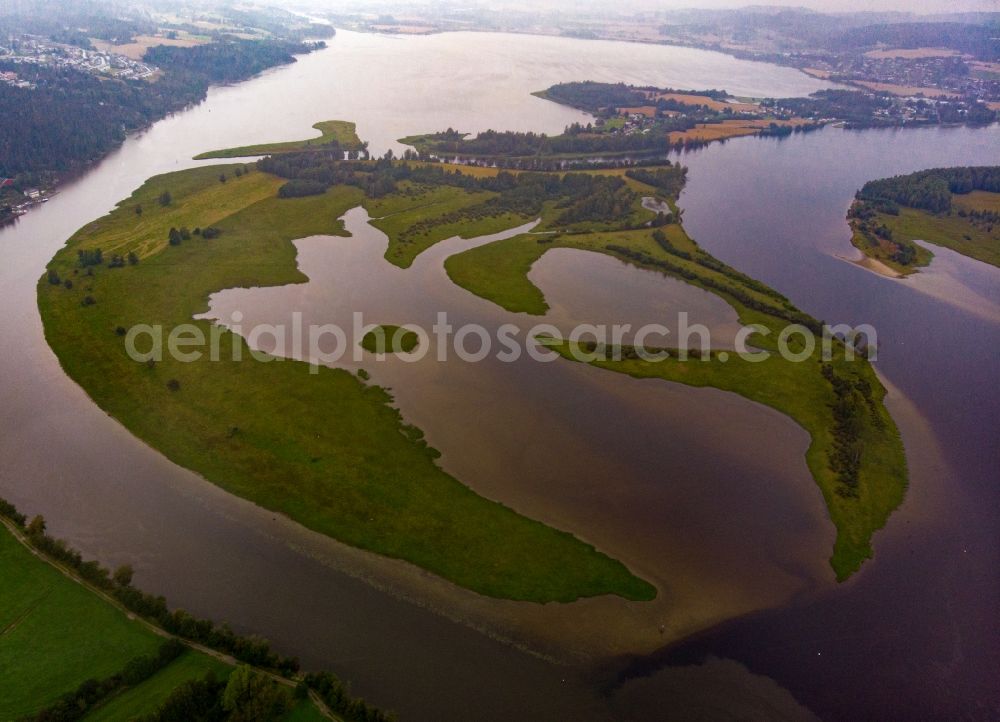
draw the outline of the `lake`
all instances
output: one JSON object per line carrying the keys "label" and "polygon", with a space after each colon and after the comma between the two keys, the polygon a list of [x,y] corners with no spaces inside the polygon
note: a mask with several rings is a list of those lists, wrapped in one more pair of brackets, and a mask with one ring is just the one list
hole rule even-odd
{"label": "lake", "polygon": [[[318,119],[349,118],[378,153],[404,135],[452,127],[466,131],[500,128],[553,132],[587,116],[529,95],[557,81],[593,79],[692,88],[721,87],[740,95],[796,96],[825,86],[796,71],[696,50],[598,41],[486,34],[391,37],[341,32],[327,49],[237,86],[212,89],[205,103],[159,122],[0,235],[5,312],[0,318],[0,492],[29,514],[44,513],[53,533],[108,564],[132,563],[138,584],[191,611],[269,636],[279,649],[353,680],[355,692],[413,719],[608,718],[660,709],[677,689],[746,688],[794,717],[804,713],[791,696],[822,715],[887,717],[889,709],[957,715],[969,701],[997,695],[998,659],[997,433],[1000,278],[998,270],[944,251],[926,272],[905,281],[884,280],[838,257],[854,257],[844,216],[855,190],[868,179],[932,166],[1000,162],[999,128],[847,132],[834,128],[783,139],[739,139],[683,155],[690,181],[681,199],[687,230],[714,255],[782,290],[802,309],[831,322],[872,323],[879,331],[879,362],[908,451],[912,485],[905,504],[875,540],[876,558],[846,585],[835,586],[825,565],[833,533],[802,457],[805,435],[784,417],[720,392],[638,381],[567,363],[499,369],[452,365],[444,372],[390,363],[371,368],[376,381],[391,385],[401,409],[443,452],[443,465],[479,491],[588,539],[656,580],[671,636],[719,622],[720,626],[672,646],[636,605],[591,599],[570,615],[526,605],[485,603],[411,569],[350,550],[218,490],[135,440],[65,377],[44,341],[35,303],[35,284],[47,261],[75,229],[106,211],[151,175],[194,165],[190,157],[206,149],[309,136]],[[646,319],[683,301],[712,323],[727,324],[726,311],[664,279],[589,254],[552,252],[532,270],[559,323],[603,313]],[[321,292],[312,308],[336,314],[338,294],[332,254],[348,251],[367,269],[378,268],[378,233],[354,216],[352,239],[303,239],[299,260]],[[456,245],[433,249],[400,277],[434,282],[457,313],[498,322],[496,307],[442,283],[440,262]],[[580,468],[581,490],[546,470],[554,450]],[[593,617],[611,612],[621,626],[585,644]],[[552,438],[510,454],[543,421]],[[574,280],[583,277],[623,292],[582,293]],[[488,403],[496,418],[454,425]],[[629,481],[617,495],[617,459],[627,459]],[[740,662],[691,667],[708,653]]]}

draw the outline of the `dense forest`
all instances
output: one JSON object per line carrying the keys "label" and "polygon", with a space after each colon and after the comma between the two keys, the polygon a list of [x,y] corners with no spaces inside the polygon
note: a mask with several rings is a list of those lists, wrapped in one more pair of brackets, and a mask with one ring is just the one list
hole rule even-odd
{"label": "dense forest", "polygon": [[895,204],[940,213],[949,212],[952,206],[952,194],[965,194],[977,190],[1000,193],[1000,166],[939,168],[867,182],[856,195],[858,200],[869,202],[877,206],[877,210],[892,213],[891,204]]}
{"label": "dense forest", "polygon": [[1000,39],[995,26],[981,25],[953,22],[912,22],[876,24],[847,30],[820,39],[821,46],[836,51],[848,49],[864,49],[881,46],[896,48],[942,47],[953,49],[985,61],[1000,61]]}
{"label": "dense forest", "polygon": [[36,84],[33,90],[0,83],[0,126],[5,130],[0,136],[0,177],[18,177],[22,183],[35,184],[47,182],[55,175],[77,168],[100,157],[121,143],[128,132],[141,128],[173,111],[203,100],[210,84],[233,82],[250,77],[269,67],[294,61],[293,54],[312,51],[318,45],[278,40],[235,40],[185,48],[160,46],[152,48],[146,54],[147,61],[160,67],[164,74],[155,82],[101,78],[75,69],[25,64],[14,66],[0,61],[0,70],[15,70],[19,76]]}
{"label": "dense forest", "polygon": [[526,132],[487,130],[472,138],[466,138],[445,133],[423,136],[413,142],[419,151],[442,157],[455,156],[488,157],[498,156],[515,157],[563,155],[592,155],[633,153],[638,154],[667,153],[671,148],[668,133],[675,130],[680,131],[694,127],[694,121],[686,118],[665,119],[656,132],[629,134],[598,133],[577,124],[568,126],[563,134],[556,136]]}
{"label": "dense forest", "polygon": [[662,109],[675,110],[690,110],[691,106],[678,103],[674,100],[659,99],[653,102],[648,95],[649,92],[705,96],[722,101],[728,96],[726,92],[721,90],[690,91],[686,90],[660,89],[653,87],[638,87],[620,83],[614,84],[591,81],[558,83],[537,95],[547,99],[594,113],[607,108],[633,107],[651,105]]}
{"label": "dense forest", "polygon": [[751,44],[769,51],[756,54],[776,62],[787,61],[790,53],[806,51],[823,51],[831,53],[855,52],[882,47],[902,48],[945,47],[969,54],[981,60],[999,60],[1000,54],[996,15],[989,13],[955,13],[936,17],[862,12],[823,13],[803,8],[763,8],[750,5],[739,9],[713,10],[685,9],[664,11],[669,22],[660,27],[661,36],[678,40],[699,40],[705,46],[705,36],[716,36],[719,49],[739,55],[754,55],[724,46],[728,43]]}

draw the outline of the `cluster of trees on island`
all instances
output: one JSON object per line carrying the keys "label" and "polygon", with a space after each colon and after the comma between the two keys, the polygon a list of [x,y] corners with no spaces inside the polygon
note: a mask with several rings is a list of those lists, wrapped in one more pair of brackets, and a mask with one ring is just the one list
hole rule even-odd
{"label": "cluster of trees on island", "polygon": [[[555,222],[567,225],[588,221],[626,221],[640,198],[621,177],[580,173],[513,173],[502,171],[493,176],[478,177],[458,171],[449,171],[439,165],[415,165],[405,162],[393,162],[391,154],[371,162],[344,160],[332,152],[314,151],[270,156],[257,161],[259,170],[290,179],[279,191],[280,197],[292,197],[322,193],[334,184],[351,185],[362,189],[369,197],[378,198],[397,190],[401,182],[430,186],[454,186],[465,190],[490,192],[491,196],[480,203],[416,224],[403,233],[400,240],[425,232],[434,226],[508,213],[524,217],[537,216],[546,202],[553,202],[561,212]],[[672,165],[665,175],[656,177],[669,185],[681,171]]]}
{"label": "cluster of trees on island", "polygon": [[[699,125],[720,123],[731,118],[717,113],[706,116],[693,114],[658,118],[640,132],[623,133],[605,132],[592,125],[570,124],[561,135],[550,136],[543,133],[487,130],[472,138],[451,130],[404,139],[417,147],[415,158],[433,160],[487,161],[501,167],[524,170],[556,170],[565,165],[624,167],[630,165],[641,165],[652,157],[665,158],[668,153],[696,149],[724,139],[703,138],[695,136],[680,136],[672,142],[671,133],[682,133]],[[780,125],[775,121],[766,126],[755,128],[755,134],[761,136],[784,137],[817,129],[821,124]],[[625,158],[617,166],[607,158],[616,156]]]}
{"label": "cluster of trees on island", "polygon": [[[901,206],[938,214],[953,214],[953,195],[964,195],[976,190],[1000,193],[1000,166],[937,168],[868,182],[857,192],[855,200],[847,214],[855,233],[871,248],[884,248],[891,260],[903,266],[909,266],[917,260],[918,249],[910,240],[894,237],[892,230],[881,216],[899,216]],[[1000,219],[1000,214],[990,210],[968,210],[960,209],[958,215],[967,219],[970,223],[989,233]]]}
{"label": "cluster of trees on island", "polygon": [[422,136],[417,146],[420,151],[442,157],[458,156],[485,157],[518,157],[568,155],[591,155],[633,153],[637,154],[666,153],[672,148],[668,135],[669,131],[683,131],[694,127],[695,120],[684,117],[662,120],[662,127],[648,133],[620,134],[596,133],[578,124],[568,126],[562,135],[550,136],[543,133],[488,130],[480,133],[473,138],[460,137],[456,138],[448,132]]}
{"label": "cluster of trees on island", "polygon": [[976,190],[1000,193],[1000,166],[938,168],[867,182],[855,196],[858,200],[870,203],[875,210],[895,214],[892,209],[893,204],[929,211],[933,213],[946,213],[952,210],[952,194],[964,195]]}
{"label": "cluster of trees on island", "polygon": [[[392,722],[394,717],[351,695],[347,686],[333,674],[325,671],[299,674],[299,660],[276,653],[263,638],[238,636],[228,626],[197,618],[181,609],[169,610],[165,598],[142,592],[133,585],[133,569],[127,564],[112,572],[93,559],[87,561],[64,541],[47,535],[45,519],[39,515],[29,519],[7,500],[0,498],[0,516],[15,526],[33,548],[49,559],[72,570],[79,578],[109,595],[131,612],[175,636],[163,644],[156,655],[137,657],[126,664],[122,671],[102,680],[86,680],[79,687],[28,719],[32,722],[69,722],[81,719],[98,704],[123,689],[141,683],[174,660],[187,647],[179,640],[187,640],[230,656],[246,665],[235,669],[228,684],[211,680],[184,684],[172,694],[160,711],[146,718],[146,722],[167,722],[196,719],[211,720],[276,719],[275,715],[260,717],[244,717],[237,713],[239,706],[226,702],[231,683],[261,687],[264,680],[273,688],[271,679],[250,667],[265,670],[286,680],[298,680],[297,694],[303,696],[313,689],[332,711],[353,722]],[[256,700],[274,702],[273,710],[288,709],[289,699],[281,689],[266,694],[262,688]],[[191,717],[192,709],[205,713]]]}
{"label": "cluster of trees on island", "polygon": [[655,97],[661,94],[700,96],[723,101],[729,97],[726,91],[717,89],[697,91],[655,88],[651,86],[640,87],[618,83],[605,83],[593,81],[559,83],[538,94],[547,99],[596,114],[615,112],[620,108],[631,107],[651,106],[659,110],[668,110],[687,113],[691,112],[697,108],[704,112],[711,112],[709,108],[691,103],[682,103],[674,99]]}
{"label": "cluster of trees on island", "polygon": [[847,498],[857,498],[860,468],[864,447],[862,436],[866,412],[876,428],[882,428],[883,422],[872,394],[872,387],[868,380],[858,377],[851,379],[837,374],[830,363],[824,363],[820,371],[833,389],[835,400],[831,407],[834,423],[834,438],[832,447],[828,454],[828,462],[831,470],[836,474],[838,483],[837,494]]}

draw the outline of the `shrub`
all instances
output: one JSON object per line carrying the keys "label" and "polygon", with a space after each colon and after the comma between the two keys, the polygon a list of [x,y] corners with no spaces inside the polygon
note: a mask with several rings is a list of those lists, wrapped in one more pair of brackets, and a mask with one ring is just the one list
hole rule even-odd
{"label": "shrub", "polygon": [[324,183],[320,181],[303,179],[293,179],[283,185],[279,190],[279,197],[286,198],[300,197],[321,194],[325,192],[328,186]]}

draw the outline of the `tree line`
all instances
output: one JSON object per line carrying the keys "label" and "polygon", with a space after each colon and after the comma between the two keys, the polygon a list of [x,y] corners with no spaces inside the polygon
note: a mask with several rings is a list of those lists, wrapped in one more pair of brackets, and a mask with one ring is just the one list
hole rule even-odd
{"label": "tree line", "polygon": [[855,194],[858,200],[871,203],[879,211],[892,213],[891,203],[937,213],[945,213],[952,210],[952,194],[967,194],[975,190],[1000,193],[1000,166],[967,167],[937,168],[868,182]]}
{"label": "tree line", "polygon": [[850,379],[837,374],[830,363],[823,363],[820,372],[831,385],[835,399],[830,406],[834,422],[834,437],[832,446],[828,453],[829,467],[836,476],[838,485],[836,492],[844,498],[858,498],[859,472],[864,449],[862,435],[865,423],[866,408],[873,424],[878,428],[883,424],[872,395],[872,387],[868,380],[858,377]]}
{"label": "tree line", "polygon": [[336,154],[324,151],[308,151],[266,157],[256,163],[259,170],[290,179],[278,192],[283,197],[321,193],[336,183],[359,187],[370,197],[377,198],[396,191],[403,181],[426,186],[455,186],[471,192],[484,191],[496,194],[481,203],[417,223],[402,234],[400,241],[406,242],[436,226],[508,213],[525,217],[535,216],[541,212],[544,202],[555,201],[560,212],[556,222],[569,225],[585,221],[625,220],[630,214],[639,197],[621,177],[578,173],[511,173],[503,170],[493,176],[476,177],[456,170],[450,171],[438,165],[415,165],[405,162],[393,162],[391,152],[374,161],[355,161],[339,159]]}
{"label": "tree line", "polygon": [[661,98],[655,99],[649,97],[649,93],[693,95],[703,96],[722,101],[729,96],[725,90],[709,90],[697,91],[654,88],[650,86],[639,87],[620,83],[606,83],[590,81],[560,83],[552,86],[539,95],[550,100],[597,114],[604,109],[615,109],[623,107],[653,106],[658,108],[687,112],[692,110],[691,104],[681,104],[676,101]]}
{"label": "tree line", "polygon": [[627,170],[624,176],[662,190],[674,198],[678,197],[686,182],[687,168],[678,164],[674,165],[667,161],[663,166],[654,168],[636,168]]}
{"label": "tree line", "polygon": [[691,269],[668,260],[656,258],[642,251],[615,244],[609,244],[604,247],[613,254],[629,259],[639,265],[656,269],[721,293],[727,295],[746,307],[788,322],[802,325],[816,335],[821,335],[823,327],[823,322],[787,304],[780,307],[762,301],[739,287],[697,273]]}

